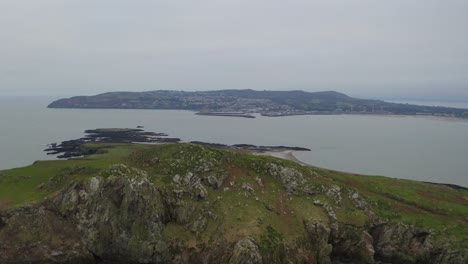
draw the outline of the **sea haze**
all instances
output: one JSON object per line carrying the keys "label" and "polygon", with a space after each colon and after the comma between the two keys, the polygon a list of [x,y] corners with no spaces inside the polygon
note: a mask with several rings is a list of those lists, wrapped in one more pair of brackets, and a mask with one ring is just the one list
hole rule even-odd
{"label": "sea haze", "polygon": [[299,160],[312,165],[343,171],[426,181],[448,183],[468,186],[468,141],[465,137],[468,133],[468,121],[451,119],[439,119],[423,117],[361,116],[354,115],[316,116],[297,116],[270,118],[258,116],[254,119],[225,117],[199,116],[189,111],[165,110],[114,110],[72,109],[49,109],[45,107],[55,98],[35,97],[0,97],[0,119],[2,124],[0,128],[0,169],[29,165],[36,160],[53,158],[42,151],[48,143],[55,142],[82,137],[85,129],[108,127],[135,127],[142,124],[147,131],[164,132],[173,137],[179,137],[186,141],[194,140],[227,144],[246,143],[260,145],[277,145],[298,146],[310,148],[312,152],[295,152]]}

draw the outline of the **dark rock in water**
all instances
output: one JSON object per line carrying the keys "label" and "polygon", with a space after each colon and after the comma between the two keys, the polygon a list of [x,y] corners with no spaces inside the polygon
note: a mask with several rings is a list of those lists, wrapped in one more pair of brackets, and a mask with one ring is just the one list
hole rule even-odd
{"label": "dark rock in water", "polygon": [[301,151],[311,151],[311,149],[301,147],[297,147],[281,146],[261,146],[268,149],[279,150],[284,150]]}
{"label": "dark rock in water", "polygon": [[[99,150],[95,148],[87,148],[81,147],[86,143],[95,143],[99,142],[106,143],[177,143],[181,142],[181,138],[168,138],[168,134],[162,133],[148,132],[138,128],[134,129],[128,128],[102,128],[98,129],[85,130],[86,136],[79,139],[63,141],[60,144],[51,142],[45,150],[48,155],[58,155],[57,158],[69,158],[80,157],[86,155],[94,154]],[[310,149],[298,147],[276,146],[259,146],[247,144],[241,144],[229,145],[196,141],[193,141],[189,143],[215,148],[234,149],[242,149],[256,152],[279,151],[291,150],[294,151],[310,151]]]}
{"label": "dark rock in water", "polygon": [[251,118],[255,118],[255,116],[250,114],[239,112],[241,113],[233,112],[197,112],[196,115],[214,116],[231,117],[236,117]]}
{"label": "dark rock in water", "polygon": [[228,148],[229,146],[224,144],[214,143],[210,143],[198,141],[192,141],[189,143],[194,144],[204,146],[216,148]]}
{"label": "dark rock in water", "polygon": [[69,158],[82,156],[88,154],[94,154],[93,150],[85,150],[81,148],[81,145],[91,141],[86,138],[81,139],[65,141],[59,144],[55,143],[53,143],[49,144],[48,148],[43,151],[46,151],[48,155],[53,155],[62,154],[57,156],[59,158]]}
{"label": "dark rock in water", "polygon": [[468,188],[466,187],[461,186],[453,184],[438,183],[430,182],[425,182],[427,183],[435,185],[443,185],[454,189],[461,190],[468,190]]}
{"label": "dark rock in water", "polygon": [[235,144],[231,146],[243,149],[251,149],[258,148],[257,146],[250,144]]}
{"label": "dark rock in water", "polygon": [[153,142],[169,143],[177,143],[181,141],[181,139],[177,138],[157,138],[159,139],[155,139]]}
{"label": "dark rock in water", "polygon": [[83,144],[92,142],[115,143],[177,143],[181,141],[179,138],[165,138],[169,135],[162,133],[146,132],[141,129],[115,128],[103,128],[101,129],[85,130],[86,136],[80,139],[64,141],[60,144],[54,143],[49,144],[47,149],[45,149],[48,155],[58,155],[57,158],[69,158],[78,157],[91,154],[95,154],[99,149],[89,149],[81,147]]}

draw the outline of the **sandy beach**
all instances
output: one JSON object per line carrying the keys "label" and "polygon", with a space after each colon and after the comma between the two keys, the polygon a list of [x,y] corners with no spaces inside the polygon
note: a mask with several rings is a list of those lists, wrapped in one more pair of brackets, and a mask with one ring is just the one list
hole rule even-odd
{"label": "sandy beach", "polygon": [[286,151],[276,151],[260,152],[253,153],[256,155],[264,155],[271,156],[283,159],[289,160],[295,162],[304,166],[310,166],[312,165],[303,162],[296,158],[293,153],[294,153],[294,151],[288,150]]}

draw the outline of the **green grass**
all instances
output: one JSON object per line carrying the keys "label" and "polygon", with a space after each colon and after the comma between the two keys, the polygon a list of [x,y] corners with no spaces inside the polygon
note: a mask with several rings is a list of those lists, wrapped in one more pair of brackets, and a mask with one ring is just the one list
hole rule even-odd
{"label": "green grass", "polygon": [[[42,199],[59,189],[72,180],[89,177],[112,164],[119,163],[125,163],[126,157],[133,152],[148,147],[143,145],[119,144],[87,144],[83,147],[99,149],[100,154],[91,155],[84,158],[80,158],[67,160],[39,161],[31,165],[24,167],[1,171],[0,184],[0,209],[10,208]],[[57,185],[56,188],[39,188],[43,185],[45,185],[52,179],[63,172],[78,167],[86,167],[89,173],[82,173],[68,177],[68,180]]]}
{"label": "green grass", "polygon": [[457,190],[446,186],[401,179],[397,179],[378,176],[363,176],[338,172],[322,169],[316,169],[323,175],[333,179],[344,186],[350,186],[356,189],[371,201],[373,211],[378,215],[393,222],[401,222],[423,228],[427,228],[432,230],[436,234],[436,238],[443,240],[460,241],[465,241],[467,247],[466,234],[468,234],[468,223],[466,218],[468,215],[468,190]]}

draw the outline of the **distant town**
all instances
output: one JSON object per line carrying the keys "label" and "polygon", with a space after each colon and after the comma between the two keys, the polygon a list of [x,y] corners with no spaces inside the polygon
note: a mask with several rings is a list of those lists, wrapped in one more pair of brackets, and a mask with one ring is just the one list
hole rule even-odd
{"label": "distant town", "polygon": [[57,100],[49,105],[50,108],[90,108],[139,109],[176,109],[197,111],[201,115],[209,115],[239,117],[254,118],[254,113],[258,113],[264,116],[274,117],[295,115],[330,114],[369,114],[392,115],[418,115],[468,118],[468,109],[445,107],[426,106],[392,103],[379,100],[358,99],[333,91],[316,92],[294,91],[267,91],[245,90],[226,90],[194,92],[160,90],[145,92],[116,92],[106,93],[94,96],[78,96],[70,98]]}

